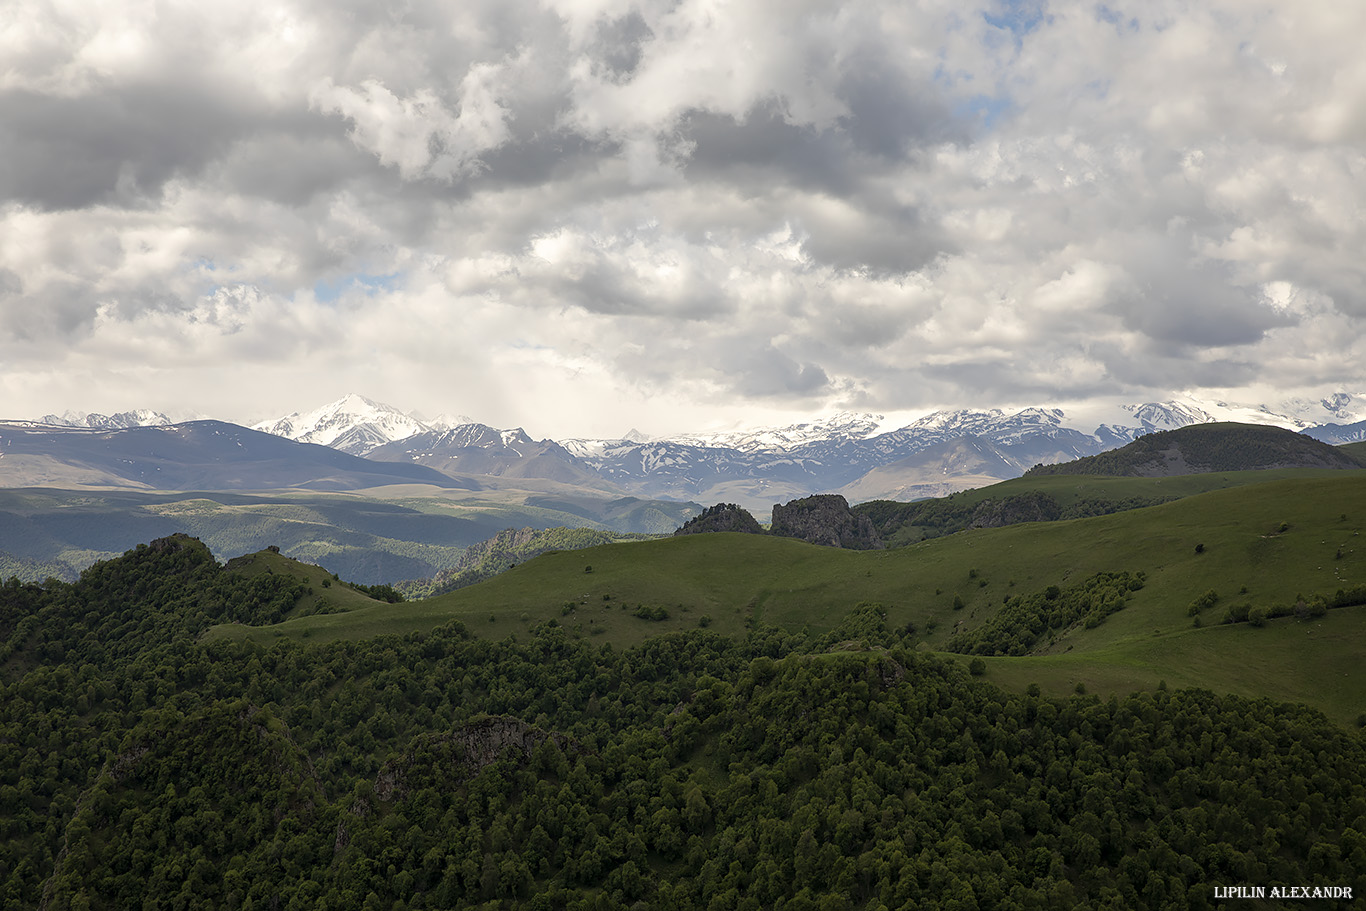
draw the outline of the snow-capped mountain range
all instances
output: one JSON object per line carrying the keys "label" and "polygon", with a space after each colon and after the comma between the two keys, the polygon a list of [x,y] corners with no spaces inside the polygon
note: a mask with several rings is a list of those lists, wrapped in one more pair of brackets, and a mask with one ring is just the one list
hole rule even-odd
{"label": "snow-capped mountain range", "polygon": [[[428,420],[354,393],[316,409],[258,423],[252,428],[295,441],[319,444],[377,461],[417,463],[460,478],[534,479],[654,498],[736,502],[763,507],[781,499],[818,492],[844,492],[852,499],[930,497],[1019,475],[1034,464],[1067,461],[1123,445],[1143,434],[1211,421],[1269,424],[1301,431],[1330,443],[1366,440],[1366,396],[1339,392],[1317,400],[1293,400],[1273,408],[1192,399],[1126,405],[935,411],[903,424],[878,414],[845,412],[803,423],[646,439],[635,430],[618,439],[536,440],[520,428],[500,430],[457,416]],[[170,424],[165,415],[139,410],[108,416],[73,413],[42,418],[47,425],[99,429]]]}
{"label": "snow-capped mountain range", "polygon": [[158,412],[143,409],[107,415],[66,410],[61,416],[51,414],[43,416],[37,423],[50,426],[102,430],[111,430],[150,426],[168,426],[173,423],[169,417]]}
{"label": "snow-capped mountain range", "polygon": [[[355,455],[362,455],[376,447],[421,433],[447,427],[433,422],[424,422],[394,407],[354,393],[309,412],[295,412],[280,418],[255,424],[251,428],[297,441],[325,445]],[[468,424],[468,419],[456,419]]]}

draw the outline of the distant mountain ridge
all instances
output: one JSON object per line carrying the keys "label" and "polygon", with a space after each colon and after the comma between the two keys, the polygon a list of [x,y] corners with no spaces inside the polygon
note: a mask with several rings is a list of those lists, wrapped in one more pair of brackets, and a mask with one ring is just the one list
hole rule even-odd
{"label": "distant mountain ridge", "polygon": [[173,423],[170,418],[161,413],[145,409],[121,412],[111,415],[73,411],[67,411],[61,416],[50,414],[44,416],[37,422],[45,425],[104,430],[122,429],[149,426],[167,426]]}
{"label": "distant mountain ridge", "polygon": [[[1228,420],[1299,430],[1330,443],[1366,440],[1366,397],[1337,391],[1318,400],[1291,400],[1275,408],[1186,399],[1116,406],[1100,412],[1083,408],[1031,407],[1016,410],[939,410],[894,427],[881,414],[845,412],[794,424],[648,438],[634,430],[619,438],[536,439],[521,428],[502,430],[461,417],[424,421],[395,407],[353,393],[319,408],[257,423],[255,429],[297,441],[316,443],[376,461],[420,465],[460,478],[476,476],[547,481],[622,495],[664,499],[735,502],[760,512],[778,502],[817,493],[838,493],[855,502],[873,499],[909,500],[949,493],[1019,476],[1030,466],[1074,461],[1123,446],[1142,436],[1192,425]],[[128,412],[113,419],[156,412]]]}
{"label": "distant mountain ridge", "polygon": [[277,436],[218,421],[197,421],[180,424],[101,430],[0,424],[0,481],[7,487],[62,487],[95,486],[157,490],[261,490],[293,488],[342,491],[396,484],[425,484],[448,488],[478,489],[478,484],[418,465],[375,462],[322,446],[296,443]]}

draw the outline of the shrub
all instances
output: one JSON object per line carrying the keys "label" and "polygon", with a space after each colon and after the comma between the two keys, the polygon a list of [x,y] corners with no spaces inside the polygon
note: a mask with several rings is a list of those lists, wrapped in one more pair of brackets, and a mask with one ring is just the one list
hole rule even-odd
{"label": "shrub", "polygon": [[982,658],[978,657],[973,659],[969,664],[969,671],[972,676],[981,676],[985,674],[986,670],[986,664]]}
{"label": "shrub", "polygon": [[1219,599],[1219,595],[1215,591],[1211,589],[1192,601],[1188,607],[1187,616],[1195,616],[1205,609],[1214,605]]}

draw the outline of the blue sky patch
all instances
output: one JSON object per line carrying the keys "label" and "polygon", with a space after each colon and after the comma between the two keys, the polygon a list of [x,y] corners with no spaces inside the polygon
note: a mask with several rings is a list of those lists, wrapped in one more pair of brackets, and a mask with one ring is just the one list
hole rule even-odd
{"label": "blue sky patch", "polygon": [[333,280],[320,280],[313,286],[314,297],[321,303],[333,303],[349,290],[358,289],[368,297],[383,291],[391,291],[395,289],[399,273],[380,274],[352,273]]}
{"label": "blue sky patch", "polygon": [[1041,0],[1000,0],[997,6],[999,13],[983,13],[984,20],[995,28],[1011,32],[1015,37],[1016,41],[1035,29],[1044,19],[1044,7]]}

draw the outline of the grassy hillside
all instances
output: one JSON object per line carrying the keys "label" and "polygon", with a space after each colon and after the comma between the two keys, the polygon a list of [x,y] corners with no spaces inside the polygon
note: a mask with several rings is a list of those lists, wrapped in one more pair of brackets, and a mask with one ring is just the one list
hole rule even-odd
{"label": "grassy hillside", "polygon": [[1366,465],[1366,442],[1357,442],[1339,445],[1337,448],[1363,464]]}
{"label": "grassy hillside", "polygon": [[1096,516],[1155,505],[1199,493],[1277,480],[1337,476],[1338,469],[1286,469],[1191,474],[1152,478],[1085,475],[1030,475],[935,499],[911,502],[871,501],[852,507],[856,514],[868,515],[888,546],[905,546],[928,538],[955,533],[971,526],[994,527],[1028,521],[1045,521]]}
{"label": "grassy hillside", "polygon": [[[915,625],[924,648],[941,650],[955,633],[980,627],[998,613],[1004,598],[1074,584],[1103,571],[1144,572],[1146,581],[1121,610],[1093,629],[1078,627],[1044,643],[1035,657],[989,660],[989,677],[1015,686],[1034,680],[1055,689],[1080,683],[1102,692],[1180,683],[1261,695],[1298,694],[1342,722],[1365,710],[1366,664],[1338,650],[1331,661],[1313,659],[1324,636],[1357,628],[1363,608],[1345,608],[1307,624],[1284,618],[1258,628],[1217,626],[1225,606],[1274,607],[1366,582],[1366,553],[1358,533],[1366,524],[1366,474],[1350,473],[1215,490],[1166,504],[1095,518],[972,530],[893,551],[853,552],[756,535],[701,535],[546,554],[489,581],[430,601],[369,607],[342,614],[307,617],[262,629],[220,628],[213,635],[269,641],[281,637],[332,639],[428,629],[459,618],[481,637],[503,638],[552,619],[573,634],[629,646],[655,634],[707,624],[722,633],[740,633],[749,625],[769,624],[793,630],[827,631],[861,600],[882,603],[890,626]],[[1283,655],[1264,673],[1240,657],[1211,660],[1225,644],[1254,643],[1266,656]],[[1197,630],[1186,612],[1192,600],[1211,589],[1221,598]],[[1339,687],[1329,686],[1335,668],[1346,674]]]}
{"label": "grassy hillside", "polygon": [[1034,466],[1027,475],[1078,474],[1155,477],[1207,472],[1253,470],[1281,468],[1359,468],[1363,465],[1349,454],[1313,438],[1278,427],[1223,422],[1194,425],[1145,435],[1120,448],[1069,462]]}

